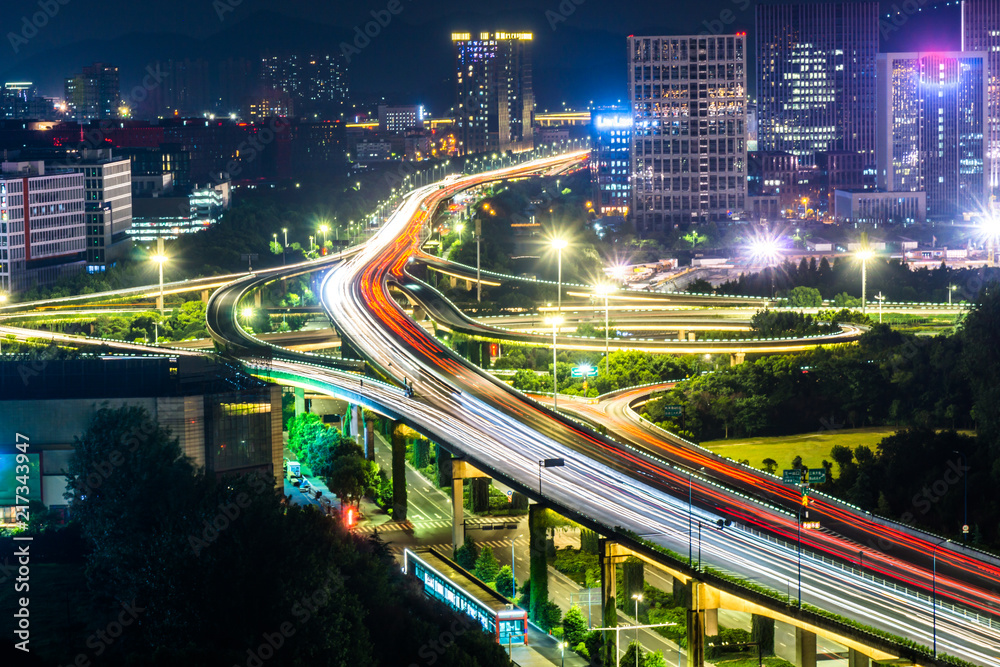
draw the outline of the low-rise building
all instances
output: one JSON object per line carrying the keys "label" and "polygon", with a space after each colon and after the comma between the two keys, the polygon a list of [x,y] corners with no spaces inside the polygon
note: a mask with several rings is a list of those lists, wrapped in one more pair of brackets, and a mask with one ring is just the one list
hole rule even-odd
{"label": "low-rise building", "polygon": [[[46,360],[45,372],[25,377],[22,362],[0,362],[0,426],[6,433],[21,433],[30,440],[29,458],[28,497],[54,509],[66,509],[66,474],[76,438],[86,432],[97,409],[130,405],[144,407],[152,418],[178,439],[181,450],[197,466],[214,475],[255,472],[275,476],[280,484],[283,446],[281,388],[256,379],[231,366],[205,358],[189,357],[107,357],[69,360]],[[13,523],[15,501],[13,468],[16,451],[9,442],[0,446],[0,523]],[[142,438],[135,438],[135,446],[142,446]],[[113,464],[108,474],[115,474]]]}
{"label": "low-rise building", "polygon": [[3,162],[0,177],[0,293],[11,294],[50,284],[65,275],[84,271],[86,266],[85,189],[84,175],[70,170],[47,170],[44,161]]}
{"label": "low-rise building", "polygon": [[926,193],[921,191],[911,192],[892,192],[837,190],[834,195],[834,217],[837,222],[880,224],[894,223],[903,224],[925,223],[927,214]]}

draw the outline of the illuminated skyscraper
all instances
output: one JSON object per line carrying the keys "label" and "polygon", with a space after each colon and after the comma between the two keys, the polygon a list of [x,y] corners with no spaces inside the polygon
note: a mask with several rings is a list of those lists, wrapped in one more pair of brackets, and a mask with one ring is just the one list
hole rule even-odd
{"label": "illuminated skyscraper", "polygon": [[81,74],[65,79],[65,98],[71,114],[76,120],[85,121],[100,119],[111,119],[119,117],[119,103],[121,99],[119,75],[119,68],[101,63],[94,63],[93,65],[84,67]]}
{"label": "illuminated skyscraper", "polygon": [[758,148],[763,151],[784,151],[798,156],[800,165],[812,165],[817,151],[862,152],[870,165],[874,163],[875,65],[878,43],[878,2],[841,2],[809,4],[760,4],[756,11],[757,46]]}
{"label": "illuminated skyscraper", "polygon": [[629,210],[631,194],[630,181],[631,163],[629,156],[631,141],[632,115],[628,110],[619,109],[593,112],[591,124],[591,138],[592,152],[590,164],[593,193],[593,208],[600,216],[626,216]]}
{"label": "illuminated skyscraper", "polygon": [[994,195],[1000,193],[1000,3],[995,0],[962,0],[962,51],[986,52],[988,63],[988,136],[989,184]]}
{"label": "illuminated skyscraper", "polygon": [[661,231],[680,224],[720,221],[745,208],[747,189],[746,109],[747,105],[745,34],[704,36],[628,37],[629,60],[628,77],[632,115],[631,160],[632,196],[631,217],[638,232]]}
{"label": "illuminated skyscraper", "polygon": [[942,53],[887,53],[878,55],[877,136],[877,182],[879,189],[889,192],[904,191],[926,191],[928,216],[949,219],[985,206],[987,197],[986,140],[984,133],[987,127],[987,54],[982,52],[946,52]]}
{"label": "illuminated skyscraper", "polygon": [[454,112],[460,153],[467,154],[530,148],[532,144],[532,126],[534,107],[532,83],[531,56],[532,33],[482,32],[475,40],[470,33],[452,33],[452,40],[456,48],[457,68],[457,98]]}

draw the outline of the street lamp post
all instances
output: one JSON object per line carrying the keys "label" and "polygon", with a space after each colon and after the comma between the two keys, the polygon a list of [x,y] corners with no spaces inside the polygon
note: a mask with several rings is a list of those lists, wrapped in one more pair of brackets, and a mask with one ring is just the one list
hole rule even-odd
{"label": "street lamp post", "polygon": [[969,527],[968,510],[968,476],[967,472],[969,468],[967,464],[967,457],[965,453],[954,449],[953,452],[961,456],[963,469],[966,473],[963,473],[964,479],[964,516],[962,532],[963,532],[963,539],[966,543],[968,540],[968,535],[967,528]]}
{"label": "street lamp post", "polygon": [[867,266],[867,262],[874,257],[874,252],[867,248],[863,248],[856,253],[857,260],[858,258],[861,262],[862,272],[862,310],[863,314],[866,314],[867,299],[866,298],[866,287],[867,277],[866,272]]}
{"label": "street lamp post", "polygon": [[553,410],[557,412],[557,395],[558,391],[557,384],[557,337],[558,327],[563,323],[563,319],[560,315],[545,319],[546,323],[550,323],[553,328]]}
{"label": "street lamp post", "polygon": [[557,309],[561,314],[561,263],[562,251],[568,246],[568,242],[565,239],[557,238],[552,240],[552,247],[556,249],[557,253]]}
{"label": "street lamp post", "polygon": [[161,254],[153,255],[151,259],[158,264],[159,282],[159,291],[157,299],[157,308],[162,315],[164,312],[164,300],[163,277],[163,264],[167,261],[167,257]]}
{"label": "street lamp post", "polygon": [[604,331],[605,335],[605,370],[606,376],[609,371],[609,294],[615,289],[612,285],[605,283],[596,286],[595,291],[604,297],[605,313],[605,327]]}
{"label": "street lamp post", "polygon": [[942,545],[951,541],[946,539],[936,544],[932,548],[932,654],[935,659],[937,652],[936,629],[936,609],[937,605],[936,580],[936,557],[937,549]]}
{"label": "street lamp post", "polygon": [[635,654],[636,662],[635,667],[638,667],[639,663],[638,661],[639,657],[639,650],[638,627],[639,623],[638,608],[639,602],[643,599],[643,595],[641,594],[633,594],[632,598],[635,602],[635,624],[636,622],[635,637],[636,649]]}
{"label": "street lamp post", "polygon": [[325,224],[320,226],[320,231],[323,235],[323,248],[325,249],[326,244],[327,240],[327,234],[329,230],[329,226]]}
{"label": "street lamp post", "polygon": [[957,285],[949,285],[948,288],[948,305],[952,307],[952,293],[957,289]]}
{"label": "street lamp post", "polygon": [[880,292],[874,296],[879,303],[879,323],[882,324],[882,311],[883,301],[885,300],[885,296]]}
{"label": "street lamp post", "polygon": [[561,651],[561,667],[564,667],[565,662],[565,649],[568,645],[566,641],[559,642],[559,647]]}

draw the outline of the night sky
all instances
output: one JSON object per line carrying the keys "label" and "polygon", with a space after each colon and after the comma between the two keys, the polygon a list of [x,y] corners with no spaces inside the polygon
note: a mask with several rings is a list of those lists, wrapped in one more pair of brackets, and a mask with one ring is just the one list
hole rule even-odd
{"label": "night sky", "polygon": [[[749,0],[706,0],[702,2],[611,2],[596,0],[569,0],[464,2],[460,0],[396,0],[402,9],[360,53],[354,53],[349,67],[351,91],[363,96],[384,95],[394,103],[426,103],[435,114],[446,112],[453,94],[453,58],[449,38],[452,30],[530,30],[535,33],[534,74],[538,108],[613,102],[625,96],[625,37],[629,34],[696,34],[713,28],[727,32],[747,31],[753,37],[754,3]],[[62,78],[97,59],[121,66],[123,90],[137,83],[145,66],[156,59],[254,57],[267,46],[278,49],[302,46],[340,51],[342,42],[352,42],[355,28],[373,20],[372,11],[384,13],[390,0],[321,3],[315,0],[176,0],[161,3],[118,0],[45,0],[59,10],[33,37],[21,43],[23,19],[41,11],[38,0],[4,0],[0,5],[0,25],[5,38],[0,48],[0,81],[32,79],[45,95],[62,96]],[[882,50],[946,49],[959,47],[958,2],[926,3],[923,11],[884,35]],[[882,2],[883,18],[893,3]],[[15,52],[10,33],[18,36]]]}

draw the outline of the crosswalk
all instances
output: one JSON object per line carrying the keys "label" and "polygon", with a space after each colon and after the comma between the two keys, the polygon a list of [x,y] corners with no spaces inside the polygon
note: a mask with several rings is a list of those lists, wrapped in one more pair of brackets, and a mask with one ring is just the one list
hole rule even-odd
{"label": "crosswalk", "polygon": [[[389,521],[379,525],[367,524],[358,526],[355,530],[356,533],[362,534],[400,532],[411,532],[415,530],[421,530],[451,528],[452,524],[451,520],[408,520],[406,521]],[[508,519],[470,518],[465,521],[466,530],[473,530],[485,532],[490,530],[502,532],[516,530],[519,521],[515,518]]]}
{"label": "crosswalk", "polygon": [[[475,540],[475,544],[480,548],[487,546],[491,547],[496,552],[506,550],[509,552],[511,545],[510,540],[495,540],[485,541]],[[414,547],[390,542],[386,545],[395,558],[402,559],[403,553],[406,548],[414,548]],[[529,542],[527,538],[519,538],[514,540],[514,544],[515,548],[529,547]],[[451,556],[451,546],[446,544],[440,545],[428,545],[436,548],[445,547],[445,555]]]}

